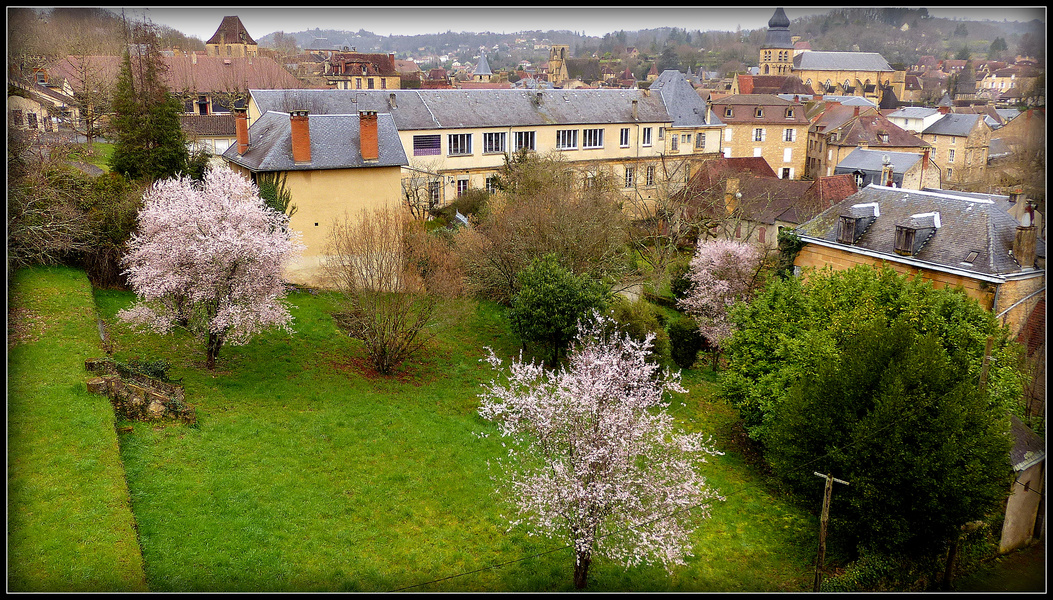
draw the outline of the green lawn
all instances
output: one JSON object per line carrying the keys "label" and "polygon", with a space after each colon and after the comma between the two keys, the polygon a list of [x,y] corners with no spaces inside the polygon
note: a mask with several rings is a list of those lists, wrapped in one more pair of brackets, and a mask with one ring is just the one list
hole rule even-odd
{"label": "green lawn", "polygon": [[[501,447],[492,424],[476,416],[479,388],[494,375],[481,359],[486,345],[505,357],[518,353],[518,343],[509,335],[502,307],[468,302],[440,327],[425,355],[388,379],[372,374],[358,345],[340,334],[329,315],[334,303],[329,294],[293,293],[296,334],[268,333],[243,346],[223,348],[214,374],[203,369],[204,345],[184,334],[134,334],[114,317],[134,300],[130,293],[97,289],[94,297],[114,339],[116,359],[168,359],[173,365],[170,376],[183,379],[187,401],[197,407],[199,426],[134,424],[134,432],[119,437],[149,588],[153,591],[572,591],[573,556],[563,541],[537,538],[503,520],[508,507],[493,494],[486,461],[501,454]],[[719,448],[730,451],[707,464],[707,476],[728,499],[713,506],[712,519],[701,521],[694,536],[695,552],[686,565],[668,572],[660,566],[625,569],[599,558],[590,573],[589,591],[798,591],[810,589],[817,525],[815,517],[767,489],[762,478],[733,450],[735,412],[713,397],[705,374],[690,370],[683,379],[691,392],[672,408],[685,429],[713,432]],[[82,364],[71,366],[74,381],[86,378]]]}
{"label": "green lawn", "polygon": [[65,268],[42,268],[19,271],[9,287],[9,307],[22,325],[9,333],[8,374],[8,590],[18,591],[145,591],[147,587],[114,426],[114,413],[107,399],[86,392],[84,359],[101,355],[90,286],[83,272]]}

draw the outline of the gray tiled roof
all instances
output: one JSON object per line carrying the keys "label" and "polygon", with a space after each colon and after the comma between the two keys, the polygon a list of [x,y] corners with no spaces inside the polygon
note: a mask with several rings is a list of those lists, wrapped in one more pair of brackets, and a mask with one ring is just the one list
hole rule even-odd
{"label": "gray tiled roof", "polygon": [[861,52],[839,52],[809,51],[796,55],[793,60],[793,69],[798,70],[866,71],[885,71],[892,72],[893,70],[886,60],[879,53]]}
{"label": "gray tiled roof", "polygon": [[[656,93],[660,95],[674,127],[689,127],[706,125],[706,104],[680,71],[666,70],[651,84],[650,89],[652,93]],[[713,118],[714,124],[720,124],[714,112]]]}
{"label": "gray tiled roof", "polygon": [[486,58],[485,53],[481,53],[479,60],[473,72],[474,75],[491,75],[493,74],[489,66]]}
{"label": "gray tiled roof", "polygon": [[947,135],[956,136],[968,136],[976,124],[977,120],[982,116],[978,114],[963,114],[949,113],[925,129],[922,133],[927,134]]}
{"label": "gray tiled roof", "polygon": [[250,147],[242,156],[237,155],[237,144],[233,145],[223,153],[223,158],[254,171],[320,170],[380,166],[403,166],[409,164],[391,114],[377,114],[379,156],[377,161],[363,162],[360,151],[359,120],[358,114],[309,114],[309,128],[311,155],[311,163],[295,163],[292,158],[292,148],[290,114],[270,111],[264,114],[252,124],[249,130]]}
{"label": "gray tiled roof", "polygon": [[896,117],[903,118],[924,118],[932,115],[938,112],[938,109],[929,107],[903,107],[887,115],[890,118]]}
{"label": "gray tiled roof", "polygon": [[837,164],[835,173],[849,173],[855,170],[874,171],[882,171],[884,156],[888,156],[893,166],[894,173],[904,173],[916,164],[923,156],[914,153],[871,150],[856,148]]}
{"label": "gray tiled roof", "polygon": [[[888,256],[892,261],[905,259],[894,252],[895,226],[906,222],[914,215],[933,212],[940,213],[941,226],[910,260],[931,264],[935,268],[943,267],[989,276],[1005,276],[1023,271],[1010,254],[1018,222],[994,201],[971,194],[963,194],[949,190],[919,191],[870,185],[796,229],[802,235],[836,244],[838,217],[851,206],[864,203],[878,203],[880,214],[853,246],[841,245],[847,249],[854,248]],[[975,251],[977,255],[971,264],[963,264],[969,254]]]}
{"label": "gray tiled roof", "polygon": [[[399,131],[452,128],[529,126],[559,124],[592,124],[650,122],[668,122],[672,120],[660,94],[631,89],[605,90],[591,89],[569,90],[394,90],[311,90],[307,89],[263,90],[254,89],[250,92],[261,113],[268,111],[308,110],[312,114],[356,114],[360,110],[373,110],[390,114]],[[638,120],[632,120],[632,100],[638,100]]]}

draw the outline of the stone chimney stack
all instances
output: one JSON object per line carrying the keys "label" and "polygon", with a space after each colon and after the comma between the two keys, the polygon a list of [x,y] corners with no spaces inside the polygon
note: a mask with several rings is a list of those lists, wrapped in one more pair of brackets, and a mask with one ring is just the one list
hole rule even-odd
{"label": "stone chimney stack", "polygon": [[377,114],[376,111],[359,111],[360,152],[363,160],[370,161],[376,161],[379,157],[378,126]]}
{"label": "stone chimney stack", "polygon": [[860,106],[856,105],[855,107],[854,105],[853,115],[854,117],[858,117],[860,113]]}
{"label": "stone chimney stack", "polygon": [[725,202],[727,213],[732,214],[737,209],[739,199],[741,199],[740,184],[740,180],[737,178],[727,178],[726,183]]}
{"label": "stone chimney stack", "polygon": [[638,103],[639,103],[638,99],[633,99],[631,102],[631,115],[633,120],[638,120]]}
{"label": "stone chimney stack", "polygon": [[290,112],[292,147],[292,154],[294,162],[299,163],[311,161],[311,153],[308,110],[295,110]]}
{"label": "stone chimney stack", "polygon": [[1022,269],[1033,269],[1036,256],[1037,231],[1034,221],[1034,205],[1029,201],[1020,220],[1022,224],[1017,227],[1012,250],[1015,259]]}
{"label": "stone chimney stack", "polygon": [[247,111],[244,109],[233,109],[236,126],[237,153],[242,156],[247,150],[249,146],[249,140],[247,118]]}

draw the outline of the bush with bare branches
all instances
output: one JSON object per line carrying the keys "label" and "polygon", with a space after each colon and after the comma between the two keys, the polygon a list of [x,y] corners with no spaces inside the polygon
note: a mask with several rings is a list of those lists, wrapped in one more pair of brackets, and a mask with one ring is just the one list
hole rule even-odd
{"label": "bush with bare branches", "polygon": [[413,221],[406,211],[394,208],[361,210],[358,214],[346,214],[331,227],[324,266],[330,285],[343,293],[343,307],[334,317],[351,337],[362,341],[370,361],[378,373],[390,374],[409,358],[420,351],[431,337],[427,328],[434,322],[442,298],[460,294],[460,282],[454,258],[441,240],[425,232],[421,223]]}

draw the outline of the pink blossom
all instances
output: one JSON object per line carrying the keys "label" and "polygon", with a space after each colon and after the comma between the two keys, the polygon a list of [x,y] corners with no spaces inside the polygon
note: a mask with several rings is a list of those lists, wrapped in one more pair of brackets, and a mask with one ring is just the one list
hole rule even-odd
{"label": "pink blossom", "polygon": [[717,238],[700,243],[692,260],[687,277],[692,284],[686,296],[678,305],[695,319],[703,336],[712,344],[718,347],[733,331],[728,316],[728,309],[737,302],[750,300],[758,284],[758,276],[764,257],[763,253],[752,245],[742,242]]}
{"label": "pink blossom", "polygon": [[[677,373],[662,372],[647,358],[653,335],[640,343],[623,333],[612,333],[611,321],[596,314],[597,323],[584,328],[564,367],[554,372],[519,357],[507,366],[507,383],[491,382],[481,397],[480,415],[496,423],[501,435],[515,441],[500,462],[499,484],[505,496],[513,500],[517,513],[512,523],[526,522],[540,533],[570,538],[576,547],[576,585],[581,567],[586,571],[594,551],[628,567],[655,560],[666,566],[682,564],[691,551],[689,535],[697,518],[707,518],[710,500],[720,497],[708,487],[698,468],[707,455],[721,454],[699,433],[677,433],[664,396],[668,392],[684,393]],[[487,360],[497,370],[503,365],[491,350]]]}
{"label": "pink blossom", "polygon": [[304,249],[298,234],[288,230],[288,216],[264,206],[257,187],[246,178],[225,167],[209,169],[201,183],[185,177],[158,181],[147,191],[124,263],[129,282],[140,300],[134,307],[120,312],[117,317],[140,328],[164,334],[179,324],[209,339],[208,366],[212,367],[222,343],[246,344],[253,335],[272,325],[291,332],[292,317],[282,301],[287,291],[281,276],[282,264]]}

